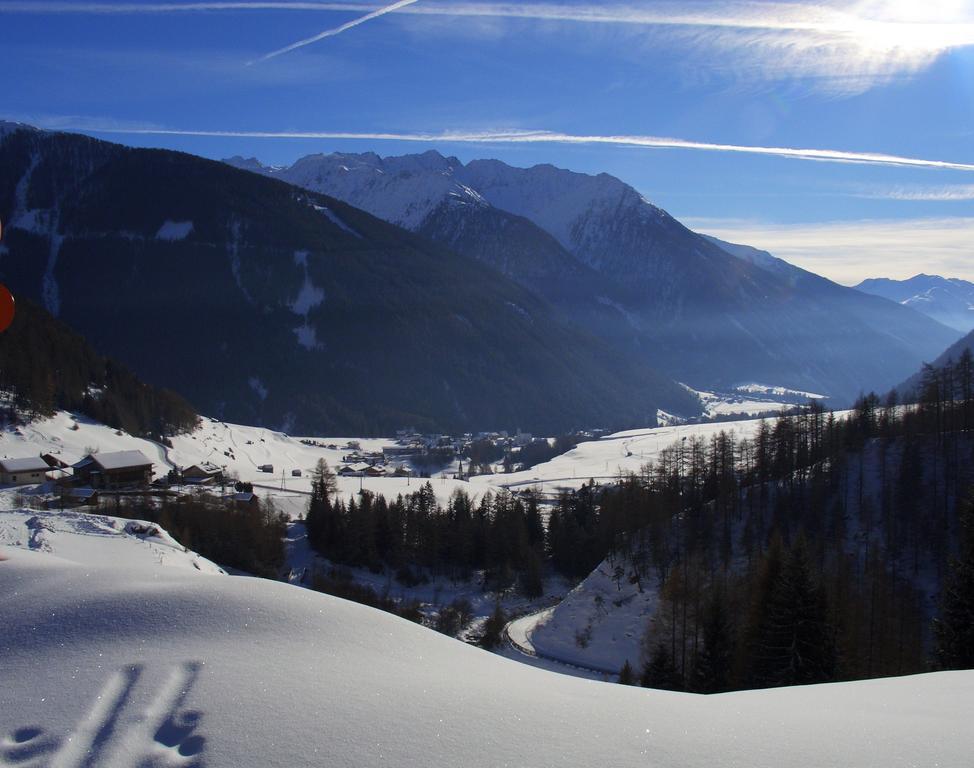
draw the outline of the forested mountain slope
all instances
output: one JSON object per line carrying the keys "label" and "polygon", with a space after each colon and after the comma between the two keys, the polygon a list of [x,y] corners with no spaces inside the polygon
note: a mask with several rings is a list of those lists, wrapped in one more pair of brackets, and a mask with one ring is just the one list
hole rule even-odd
{"label": "forested mountain slope", "polygon": [[654,423],[658,408],[690,414],[700,411],[695,398],[664,377],[565,324],[546,302],[488,267],[332,199],[193,156],[166,151],[130,149],[80,136],[20,129],[5,133],[0,144],[0,217],[9,224],[0,255],[0,276],[16,293],[36,299],[106,353],[120,359],[148,381],[180,391],[205,412],[227,419],[308,432],[372,434],[407,426],[441,430],[516,429],[553,433],[579,426]]}
{"label": "forested mountain slope", "polygon": [[120,363],[99,354],[80,336],[29,300],[19,299],[12,327],[0,334],[0,394],[10,398],[2,403],[8,421],[51,414],[57,409],[77,411],[107,425],[137,435],[159,438],[194,429],[198,420],[196,412],[180,395],[144,384]]}
{"label": "forested mountain slope", "polygon": [[590,486],[563,497],[549,520],[548,539],[553,563],[562,571],[587,577],[532,634],[535,651],[552,658],[601,669],[621,669],[626,662],[645,685],[705,692],[903,674],[926,670],[934,662],[950,667],[932,620],[949,618],[944,602],[954,559],[974,545],[974,437],[974,374],[968,369],[967,380],[945,399],[932,389],[916,407],[882,406],[876,396],[863,397],[847,421],[817,411],[763,425],[750,440],[724,434],[678,443],[662,453],[656,462],[605,491]]}
{"label": "forested mountain slope", "polygon": [[311,155],[286,168],[266,168],[253,159],[232,158],[229,163],[337,197],[392,222],[424,234],[494,266],[544,296],[582,326],[628,354],[700,389],[725,388],[753,381],[822,393],[850,403],[861,391],[887,389],[953,340],[954,333],[930,318],[805,273],[801,279],[731,253],[718,244],[691,231],[620,180],[605,174],[591,176],[543,165],[522,170],[491,159],[463,162],[429,151],[420,155],[381,158],[373,153]]}

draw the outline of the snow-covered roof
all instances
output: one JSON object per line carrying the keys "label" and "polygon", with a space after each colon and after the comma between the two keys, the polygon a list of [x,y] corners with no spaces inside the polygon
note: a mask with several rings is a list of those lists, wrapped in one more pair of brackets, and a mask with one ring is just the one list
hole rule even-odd
{"label": "snow-covered roof", "polygon": [[51,468],[45,460],[39,457],[25,457],[27,458],[0,459],[0,467],[4,471],[9,473],[20,472],[36,472],[41,471],[45,472]]}
{"label": "snow-covered roof", "polygon": [[205,474],[212,475],[220,473],[222,471],[220,467],[209,462],[204,462],[192,465],[183,470],[184,475],[194,470],[197,470]]}
{"label": "snow-covered roof", "polygon": [[103,470],[113,470],[138,467],[151,466],[152,462],[141,451],[135,450],[92,454],[76,464],[74,468],[82,468],[93,462]]}

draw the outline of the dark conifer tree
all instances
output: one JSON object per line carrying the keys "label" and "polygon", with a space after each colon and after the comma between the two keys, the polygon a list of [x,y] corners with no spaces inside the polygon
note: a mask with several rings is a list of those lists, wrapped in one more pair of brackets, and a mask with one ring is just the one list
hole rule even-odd
{"label": "dark conifer tree", "polygon": [[631,664],[628,659],[626,659],[619,673],[619,684],[626,685],[636,685],[636,678]]}
{"label": "dark conifer tree", "polygon": [[724,596],[721,591],[716,591],[711,597],[706,610],[703,631],[703,644],[696,656],[691,687],[694,691],[702,693],[716,693],[729,690],[731,686],[732,664],[734,646],[732,630],[728,619]]}
{"label": "dark conifer tree", "polygon": [[640,680],[643,687],[653,688],[663,690],[682,690],[683,686],[666,642],[660,641],[654,649],[650,659],[646,665]]}
{"label": "dark conifer tree", "polygon": [[501,643],[504,628],[507,622],[505,614],[499,602],[495,606],[494,610],[485,623],[483,636],[481,640],[481,645],[486,648],[491,649],[496,647]]}
{"label": "dark conifer tree", "polygon": [[800,537],[792,548],[773,587],[757,650],[757,678],[759,683],[766,686],[796,685],[827,682],[835,678],[837,665],[834,635],[827,621],[827,613],[824,595],[817,585],[812,575],[804,539]]}
{"label": "dark conifer tree", "polygon": [[942,593],[939,617],[934,621],[935,647],[935,664],[942,669],[974,669],[974,499],[964,504],[960,522],[962,527],[962,544],[957,557],[952,560]]}

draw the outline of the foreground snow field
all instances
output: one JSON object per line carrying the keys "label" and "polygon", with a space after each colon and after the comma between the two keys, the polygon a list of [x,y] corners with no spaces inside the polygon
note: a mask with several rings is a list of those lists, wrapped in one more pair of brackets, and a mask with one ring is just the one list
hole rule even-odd
{"label": "foreground snow field", "polygon": [[182,568],[210,574],[224,574],[223,570],[209,560],[185,548],[158,526],[152,523],[83,513],[70,510],[61,512],[28,510],[0,511],[0,545],[49,553],[61,559],[90,564],[110,563],[117,568],[152,565]]}
{"label": "foreground snow field", "polygon": [[309,766],[721,766],[967,766],[974,743],[969,727],[974,690],[974,672],[934,674],[908,678],[705,697],[644,690],[577,679],[516,664],[381,612],[288,585],[250,578],[203,574],[154,562],[97,565],[7,546],[0,548],[0,621],[0,766],[199,766],[253,768]]}

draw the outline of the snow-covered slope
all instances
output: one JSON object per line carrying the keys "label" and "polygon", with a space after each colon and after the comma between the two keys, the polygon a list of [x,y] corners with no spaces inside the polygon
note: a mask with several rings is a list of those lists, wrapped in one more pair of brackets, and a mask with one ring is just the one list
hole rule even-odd
{"label": "snow-covered slope", "polygon": [[161,567],[187,569],[206,574],[224,574],[223,570],[205,558],[185,548],[157,524],[73,511],[45,511],[13,509],[0,512],[0,553],[5,546],[47,553],[59,559],[82,565],[96,565],[106,563],[120,569]]}
{"label": "snow-covered slope", "polygon": [[974,330],[974,283],[955,278],[946,278],[936,275],[919,274],[909,279],[900,281],[883,278],[867,279],[855,287],[860,291],[885,298],[912,308],[964,333]]}
{"label": "snow-covered slope", "polygon": [[692,390],[699,398],[708,417],[715,418],[753,417],[767,415],[807,404],[811,400],[820,400],[824,397],[819,394],[791,390],[787,388],[751,383],[737,386],[730,392],[713,392]]}
{"label": "snow-covered slope", "polygon": [[[230,475],[255,484],[258,495],[271,499],[293,518],[304,514],[311,487],[312,472],[321,457],[337,470],[342,456],[349,454],[349,438],[317,438],[310,444],[280,432],[263,428],[231,424],[204,417],[194,432],[173,437],[171,448],[115,430],[80,416],[61,411],[50,418],[39,419],[23,426],[0,430],[0,458],[20,458],[50,453],[71,465],[92,450],[104,452],[138,450],[152,460],[155,478],[165,477],[173,467],[183,468],[206,462],[222,467]],[[395,477],[363,478],[341,477],[337,479],[339,492],[350,498],[362,488],[393,498],[418,489],[421,480]],[[489,485],[477,485],[438,476],[432,483],[438,499],[445,503],[456,488],[463,488],[475,498],[494,487]],[[395,444],[391,439],[352,438],[363,451],[379,451]],[[11,497],[0,494],[0,509],[13,503]],[[274,472],[261,471],[263,465],[273,465]],[[292,470],[301,470],[301,477],[292,476]]]}
{"label": "snow-covered slope", "polygon": [[0,593],[4,594],[0,647],[0,766],[206,766],[216,768],[332,766],[618,766],[870,766],[968,765],[973,743],[968,724],[974,672],[952,673],[860,683],[741,693],[706,698],[590,682],[529,668],[492,655],[378,611],[280,583],[247,578],[205,576],[177,570],[74,564],[45,553],[0,547]]}
{"label": "snow-covered slope", "polygon": [[[330,194],[386,220],[411,230],[418,229],[427,216],[444,201],[450,199],[469,204],[484,204],[481,197],[455,177],[455,171],[464,167],[455,157],[446,158],[436,152],[381,159],[375,153],[314,155],[304,157],[287,169],[272,169],[257,165],[261,171],[307,189],[331,190]],[[227,162],[251,170],[255,169],[255,160],[241,162],[238,157]]]}
{"label": "snow-covered slope", "polygon": [[165,446],[111,428],[81,415],[60,411],[49,418],[42,418],[23,425],[0,429],[0,457],[11,458],[34,456],[50,453],[70,466],[92,451],[109,452],[139,450],[152,461],[156,477],[165,476],[173,465],[166,460]]}
{"label": "snow-covered slope", "polygon": [[571,451],[524,471],[501,475],[472,477],[471,481],[474,485],[483,483],[510,488],[538,487],[549,493],[564,488],[577,488],[593,479],[599,482],[609,482],[626,473],[639,473],[642,466],[656,458],[660,451],[694,435],[708,438],[723,431],[735,433],[740,438],[749,438],[756,432],[761,420],[753,419],[715,423],[693,424],[624,431],[595,440],[583,442]]}
{"label": "snow-covered slope", "polygon": [[278,178],[299,186],[334,196],[386,220],[412,230],[419,230],[425,220],[444,202],[450,202],[493,207],[528,219],[553,236],[564,247],[573,253],[591,247],[593,240],[603,236],[590,225],[600,225],[604,216],[618,216],[621,208],[638,208],[655,217],[669,217],[620,180],[606,174],[596,176],[574,173],[546,164],[527,169],[517,168],[495,160],[477,160],[465,165],[456,158],[429,151],[422,154],[383,158],[374,153],[353,154],[341,153],[308,155],[285,169],[262,166],[258,160],[235,157],[225,161],[232,165]]}

